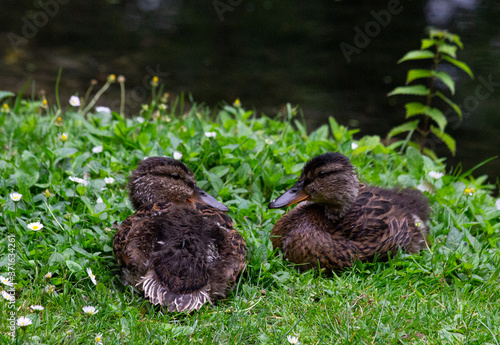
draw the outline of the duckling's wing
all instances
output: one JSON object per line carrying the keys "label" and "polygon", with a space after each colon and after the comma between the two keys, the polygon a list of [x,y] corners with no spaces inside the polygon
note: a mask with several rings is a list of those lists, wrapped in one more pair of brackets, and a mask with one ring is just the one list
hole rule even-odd
{"label": "duckling's wing", "polygon": [[246,265],[246,245],[244,239],[238,231],[234,229],[232,219],[225,213],[215,208],[202,204],[195,204],[196,209],[207,219],[214,223],[222,230],[221,235],[216,242],[216,246],[218,250],[218,258],[210,263],[209,267],[211,282],[211,294],[225,296],[228,286],[234,286],[240,274]]}
{"label": "duckling's wing", "polygon": [[363,244],[363,250],[367,255],[371,253],[377,253],[383,256],[389,251],[397,251],[399,247],[404,248],[409,244],[412,238],[412,232],[409,226],[411,219],[408,219],[408,214],[395,206],[391,199],[385,195],[380,194],[375,191],[367,190],[363,190],[360,194],[353,209],[349,214],[349,221],[352,225],[352,230],[349,238]]}
{"label": "duckling's wing", "polygon": [[137,248],[140,250],[130,250],[130,242],[132,238],[139,243],[150,243],[153,233],[148,227],[147,222],[148,217],[156,216],[167,212],[172,205],[171,203],[159,202],[161,203],[153,203],[145,205],[140,208],[132,215],[128,217],[122,222],[114,236],[113,243],[113,250],[120,266],[124,268],[128,267],[133,261],[148,261],[141,248]]}

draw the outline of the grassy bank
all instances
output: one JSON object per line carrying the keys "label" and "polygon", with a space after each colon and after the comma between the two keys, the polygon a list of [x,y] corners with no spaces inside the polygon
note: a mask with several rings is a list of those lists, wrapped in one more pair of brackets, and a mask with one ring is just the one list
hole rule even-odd
{"label": "grassy bank", "polygon": [[[177,103],[145,107],[139,118],[125,118],[116,113],[100,112],[83,115],[72,107],[60,113],[42,101],[16,101],[11,100],[0,115],[0,163],[1,243],[0,274],[6,278],[9,267],[15,266],[15,309],[5,297],[0,302],[5,313],[1,313],[0,344],[12,342],[8,328],[10,311],[15,310],[15,317],[27,316],[33,324],[17,329],[18,343],[67,344],[94,344],[96,335],[102,334],[103,344],[163,344],[167,343],[238,344],[287,344],[289,336],[298,336],[301,344],[389,343],[394,344],[431,343],[499,344],[500,340],[500,291],[499,212],[484,177],[474,178],[470,172],[452,173],[443,164],[422,156],[414,148],[401,153],[401,147],[385,147],[378,136],[367,136],[354,141],[354,131],[338,125],[334,120],[308,134],[292,107],[274,119],[245,110],[238,102],[217,112],[196,105],[185,114]],[[249,249],[248,266],[234,292],[226,299],[191,314],[164,314],[128,287],[123,286],[116,275],[117,265],[111,249],[114,226],[133,212],[126,191],[127,176],[144,157],[175,154],[194,171],[199,186],[226,204]],[[397,254],[389,262],[360,264],[334,277],[327,277],[317,272],[299,273],[273,251],[269,238],[272,227],[285,210],[267,210],[267,203],[292,185],[307,159],[327,151],[338,151],[347,155],[356,167],[361,181],[380,186],[411,186],[426,189],[432,208],[430,249],[418,255]],[[83,311],[83,306],[95,306],[97,313],[90,316]],[[39,222],[44,226],[35,232],[29,224]],[[10,197],[12,192],[23,194],[17,202]],[[86,271],[89,267],[95,276],[96,285]],[[32,310],[31,305],[42,305],[44,310]],[[9,260],[9,252],[15,254],[13,264]]]}

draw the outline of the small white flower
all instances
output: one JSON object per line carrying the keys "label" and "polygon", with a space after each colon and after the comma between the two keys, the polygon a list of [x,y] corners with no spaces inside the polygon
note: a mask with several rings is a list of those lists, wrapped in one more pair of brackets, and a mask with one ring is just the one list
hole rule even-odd
{"label": "small white flower", "polygon": [[495,205],[496,209],[499,210],[500,210],[500,198],[496,200]]}
{"label": "small white flower", "polygon": [[423,182],[425,183],[420,183],[416,188],[422,192],[427,192],[432,193],[434,192],[433,187],[429,182]]}
{"label": "small white flower", "polygon": [[38,231],[42,229],[45,226],[40,222],[39,221],[37,222],[29,223],[28,226],[28,228],[34,231]]}
{"label": "small white flower", "polygon": [[351,145],[352,150],[355,150],[358,146],[358,144],[354,142],[352,142]]}
{"label": "small white flower", "polygon": [[96,201],[97,204],[101,204],[104,203],[102,198],[100,196]]}
{"label": "small white flower", "polygon": [[39,311],[44,310],[44,307],[40,305],[32,305],[29,307],[33,310],[37,310]]}
{"label": "small white flower", "polygon": [[428,174],[431,178],[438,179],[442,178],[444,175],[445,174],[441,172],[431,171]]}
{"label": "small white flower", "polygon": [[102,333],[100,333],[95,336],[95,340],[96,344],[102,345],[103,344],[103,340]]}
{"label": "small white flower", "polygon": [[16,202],[20,200],[21,200],[22,196],[22,194],[15,192],[14,192],[10,194],[10,198],[14,201]]}
{"label": "small white flower", "polygon": [[265,138],[265,143],[269,145],[272,145],[274,142],[272,139],[268,138],[266,140]]}
{"label": "small white flower", "polygon": [[15,300],[15,297],[12,295],[3,290],[1,293],[3,297],[7,300],[11,301]]}
{"label": "small white flower", "polygon": [[142,124],[145,120],[143,117],[139,116],[135,118],[137,119],[136,120],[140,123]]}
{"label": "small white flower", "polygon": [[13,282],[12,282],[8,279],[3,276],[0,276],[0,281],[4,284],[9,286],[13,286],[14,285]]}
{"label": "small white flower", "polygon": [[88,315],[93,315],[97,313],[98,311],[95,307],[91,306],[85,306],[82,308],[85,314],[86,313]]}
{"label": "small white flower", "polygon": [[91,280],[94,284],[95,285],[97,284],[95,275],[93,273],[91,269],[92,268],[87,268],[87,272]]}
{"label": "small white flower", "polygon": [[44,277],[48,279],[52,277],[52,272],[48,272],[47,275],[46,273]]}
{"label": "small white flower", "polygon": [[85,180],[77,177],[70,176],[69,179],[74,182],[81,184],[84,184],[82,185],[86,186],[88,185],[88,181]]}
{"label": "small white flower", "polygon": [[107,184],[111,184],[116,180],[112,177],[106,177],[105,179],[104,177],[104,182]]}
{"label": "small white flower", "polygon": [[31,325],[32,323],[32,321],[28,318],[24,316],[21,316],[21,317],[17,319],[17,326],[21,327],[25,327]]}
{"label": "small white flower", "polygon": [[68,133],[65,132],[65,133],[60,134],[60,140],[65,141],[67,141],[69,137],[68,138]]}
{"label": "small white flower", "polygon": [[288,334],[287,339],[290,344],[301,344],[298,341],[298,336],[293,336],[289,335]]}
{"label": "small white flower", "polygon": [[181,152],[177,151],[174,151],[173,154],[173,158],[177,160],[183,159],[182,158],[183,156]]}
{"label": "small white flower", "polygon": [[49,294],[51,294],[55,292],[55,286],[53,285],[47,285],[45,288],[45,292]]}
{"label": "small white flower", "polygon": [[77,107],[81,106],[80,105],[80,100],[78,96],[74,95],[75,96],[71,96],[69,102],[72,106]]}
{"label": "small white flower", "polygon": [[95,108],[96,112],[108,113],[109,114],[111,113],[111,109],[109,107],[99,106]]}
{"label": "small white flower", "polygon": [[216,132],[205,132],[205,136],[209,138],[215,138],[217,134]]}
{"label": "small white flower", "polygon": [[103,150],[103,146],[101,145],[94,147],[92,150],[93,153],[101,153]]}

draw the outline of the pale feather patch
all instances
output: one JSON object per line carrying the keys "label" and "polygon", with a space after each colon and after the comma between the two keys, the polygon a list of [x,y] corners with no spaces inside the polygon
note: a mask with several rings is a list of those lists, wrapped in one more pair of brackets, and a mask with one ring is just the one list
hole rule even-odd
{"label": "pale feather patch", "polygon": [[155,305],[159,304],[168,307],[169,311],[188,312],[195,309],[198,310],[207,302],[212,303],[207,291],[206,292],[207,287],[195,292],[187,294],[178,294],[172,293],[162,286],[155,278],[152,273],[150,273],[139,281],[136,286],[142,285],[142,289],[146,298],[149,298],[150,302]]}

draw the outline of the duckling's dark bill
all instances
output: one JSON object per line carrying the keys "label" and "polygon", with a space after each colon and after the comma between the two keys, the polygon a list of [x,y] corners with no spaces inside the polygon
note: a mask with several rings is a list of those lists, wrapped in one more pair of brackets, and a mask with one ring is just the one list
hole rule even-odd
{"label": "duckling's dark bill", "polygon": [[197,186],[195,184],[193,195],[189,198],[188,199],[189,202],[199,202],[218,209],[225,212],[229,211],[229,208],[225,205],[217,200],[213,197]]}
{"label": "duckling's dark bill", "polygon": [[304,200],[307,200],[311,197],[303,190],[303,180],[295,184],[292,188],[276,199],[267,206],[272,209],[286,207]]}

